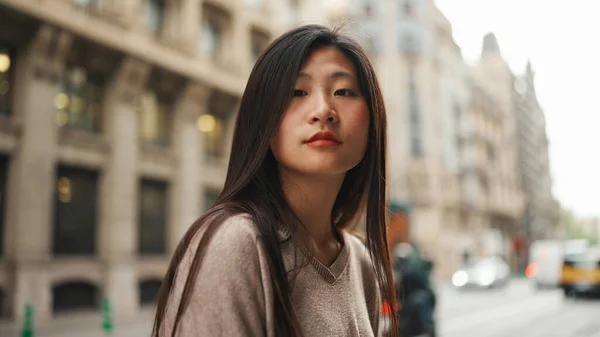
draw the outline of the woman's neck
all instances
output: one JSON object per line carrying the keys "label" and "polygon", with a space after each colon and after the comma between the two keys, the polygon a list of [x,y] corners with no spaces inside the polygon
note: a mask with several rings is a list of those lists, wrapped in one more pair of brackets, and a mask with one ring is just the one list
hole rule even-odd
{"label": "woman's neck", "polygon": [[328,176],[315,177],[280,169],[280,173],[283,191],[289,204],[303,225],[298,230],[301,239],[306,242],[312,241],[318,247],[326,247],[331,245],[332,241],[338,242],[333,225],[332,212],[333,206],[344,179],[344,174],[336,177]]}

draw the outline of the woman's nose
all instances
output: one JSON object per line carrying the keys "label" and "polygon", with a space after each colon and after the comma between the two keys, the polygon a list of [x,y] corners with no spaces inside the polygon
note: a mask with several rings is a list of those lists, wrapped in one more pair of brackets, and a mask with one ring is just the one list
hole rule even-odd
{"label": "woman's nose", "polygon": [[338,115],[334,108],[332,102],[332,98],[324,94],[320,94],[315,97],[316,102],[310,116],[310,122],[321,122],[334,123],[338,121]]}

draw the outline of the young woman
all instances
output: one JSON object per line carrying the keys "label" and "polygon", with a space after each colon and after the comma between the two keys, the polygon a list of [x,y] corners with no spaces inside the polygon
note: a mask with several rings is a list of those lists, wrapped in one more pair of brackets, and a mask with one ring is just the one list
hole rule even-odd
{"label": "young woman", "polygon": [[[382,96],[373,68],[363,50],[352,40],[322,26],[311,25],[292,30],[273,42],[260,57],[250,75],[237,116],[230,160],[225,185],[215,205],[189,228],[175,252],[159,294],[153,332],[154,337],[194,336],[377,336],[381,300],[394,304],[394,293],[385,228],[386,164],[386,118]],[[367,248],[346,230],[366,208]],[[391,332],[397,334],[395,318]]]}

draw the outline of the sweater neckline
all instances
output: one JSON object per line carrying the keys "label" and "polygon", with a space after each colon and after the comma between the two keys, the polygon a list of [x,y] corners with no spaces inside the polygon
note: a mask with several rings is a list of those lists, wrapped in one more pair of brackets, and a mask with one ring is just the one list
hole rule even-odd
{"label": "sweater neckline", "polygon": [[298,243],[297,245],[302,253],[308,260],[310,264],[325,281],[329,284],[334,284],[339,279],[347,264],[349,256],[349,252],[348,243],[343,231],[338,230],[338,234],[342,244],[340,251],[334,261],[329,267],[321,263],[307,247],[303,243]]}
{"label": "sweater neckline", "polygon": [[[309,263],[323,279],[323,280],[329,284],[334,284],[341,276],[348,262],[350,253],[348,245],[349,245],[345,231],[338,228],[335,229],[342,243],[342,247],[334,261],[329,267],[322,264],[306,246],[301,242],[294,242],[293,244],[307,259]],[[280,241],[282,243],[290,239],[291,234],[286,226],[282,224],[279,224],[277,230]]]}

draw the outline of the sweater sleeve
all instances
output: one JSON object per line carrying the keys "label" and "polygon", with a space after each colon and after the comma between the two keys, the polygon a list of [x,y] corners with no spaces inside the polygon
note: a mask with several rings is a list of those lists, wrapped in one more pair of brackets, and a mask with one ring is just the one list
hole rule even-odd
{"label": "sweater sleeve", "polygon": [[[266,253],[258,238],[258,230],[252,220],[245,216],[234,216],[224,222],[214,235],[207,248],[191,293],[188,306],[179,323],[177,336],[273,336],[270,325],[271,289]],[[166,321],[171,323],[167,330],[170,331],[188,273],[201,235],[197,235],[184,257],[176,276],[173,297],[169,300],[174,304],[168,306]]]}

